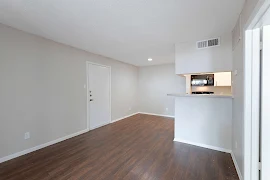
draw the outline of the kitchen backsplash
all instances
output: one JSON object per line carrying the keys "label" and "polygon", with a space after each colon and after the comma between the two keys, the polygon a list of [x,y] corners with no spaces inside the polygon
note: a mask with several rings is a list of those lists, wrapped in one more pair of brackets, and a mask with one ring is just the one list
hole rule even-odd
{"label": "kitchen backsplash", "polygon": [[192,86],[191,88],[191,92],[189,93],[199,91],[210,91],[215,93],[213,94],[222,95],[228,95],[232,94],[232,91],[230,86],[225,87],[209,86]]}

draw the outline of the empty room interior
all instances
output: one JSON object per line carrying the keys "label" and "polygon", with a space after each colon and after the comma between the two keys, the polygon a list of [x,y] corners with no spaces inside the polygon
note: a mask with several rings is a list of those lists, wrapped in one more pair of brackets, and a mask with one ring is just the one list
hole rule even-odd
{"label": "empty room interior", "polygon": [[270,39],[270,13],[268,0],[169,0],[165,1],[145,0],[75,0],[46,0],[41,1],[21,0],[0,0],[0,180],[159,180],[270,180],[270,175],[266,173],[270,166],[267,152],[270,148],[269,134],[270,128],[267,108],[270,103],[266,88],[270,75],[267,70],[269,57]]}

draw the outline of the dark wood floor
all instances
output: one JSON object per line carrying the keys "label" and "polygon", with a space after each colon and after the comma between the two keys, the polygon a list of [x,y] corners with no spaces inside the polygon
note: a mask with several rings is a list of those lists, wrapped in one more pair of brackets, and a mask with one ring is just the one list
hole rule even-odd
{"label": "dark wood floor", "polygon": [[239,180],[230,155],[225,153],[202,148],[181,143],[173,142],[174,123],[172,119],[168,118],[146,115],[136,115],[126,119],[97,129],[76,137],[4,163],[0,164],[0,180],[8,180],[12,179],[21,180],[25,179],[30,180],[65,180],[69,179],[78,180],[141,180]]}

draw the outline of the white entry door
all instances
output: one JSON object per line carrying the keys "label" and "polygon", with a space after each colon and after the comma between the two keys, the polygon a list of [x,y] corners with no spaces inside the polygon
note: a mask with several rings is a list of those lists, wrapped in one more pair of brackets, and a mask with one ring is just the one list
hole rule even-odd
{"label": "white entry door", "polygon": [[111,94],[110,89],[110,80],[111,78],[110,67],[99,65],[88,63],[88,115],[89,129],[94,129],[102,126],[107,124],[111,122],[111,116],[110,99],[111,101],[110,94]]}

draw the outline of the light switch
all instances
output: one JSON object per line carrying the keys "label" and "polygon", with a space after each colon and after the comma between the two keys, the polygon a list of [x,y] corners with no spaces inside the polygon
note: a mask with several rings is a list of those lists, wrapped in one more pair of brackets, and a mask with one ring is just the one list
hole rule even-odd
{"label": "light switch", "polygon": [[234,75],[237,76],[238,75],[238,71],[236,70],[234,70]]}
{"label": "light switch", "polygon": [[24,138],[25,140],[30,138],[30,132],[26,132],[24,136]]}

